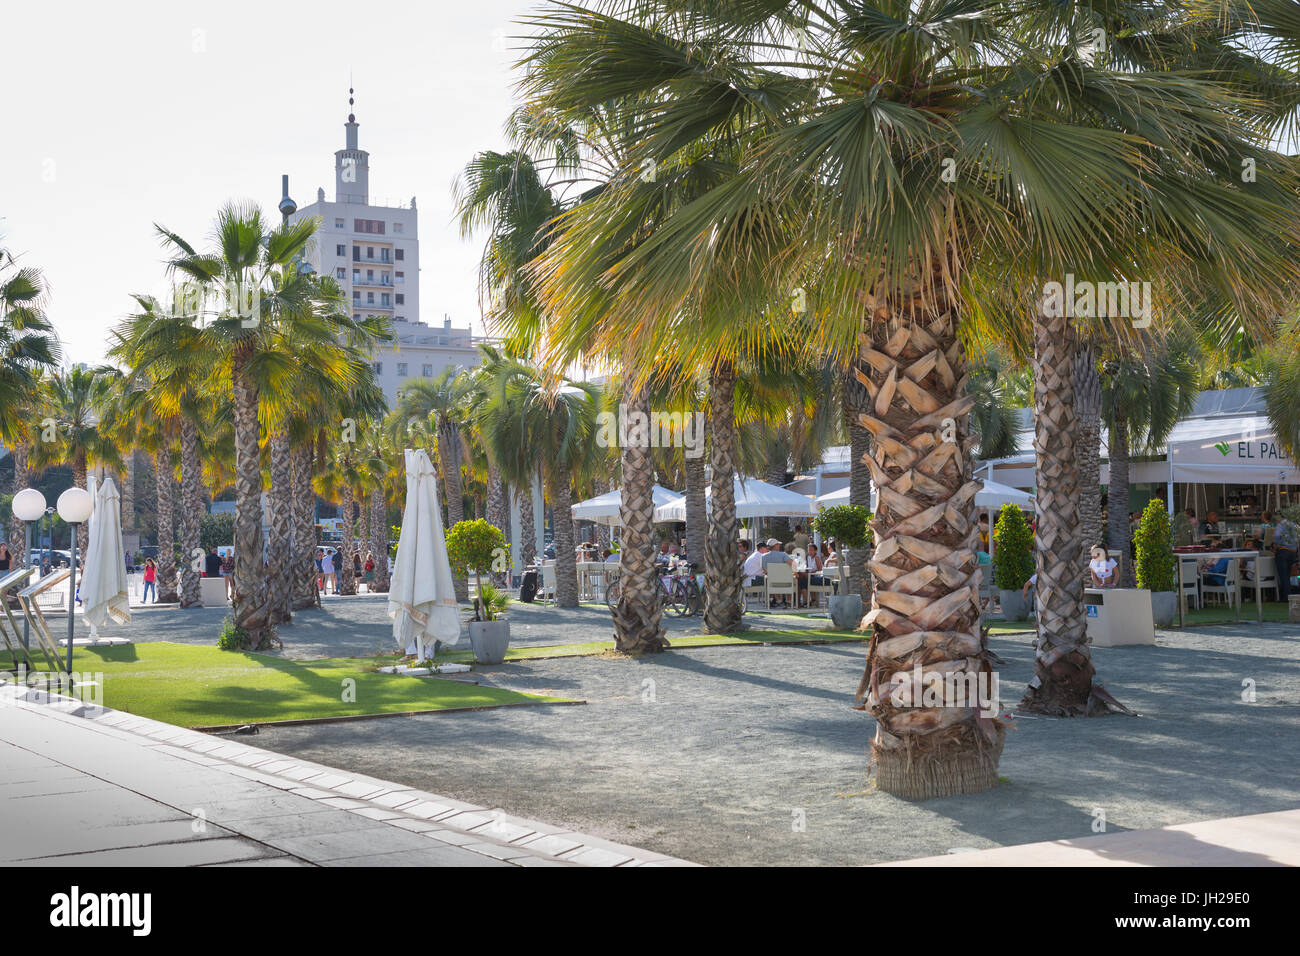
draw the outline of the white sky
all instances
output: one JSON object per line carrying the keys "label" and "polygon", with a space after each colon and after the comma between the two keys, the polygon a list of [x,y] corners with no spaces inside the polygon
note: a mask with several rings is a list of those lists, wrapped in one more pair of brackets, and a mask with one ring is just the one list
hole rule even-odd
{"label": "white sky", "polygon": [[505,146],[502,126],[512,106],[515,17],[541,7],[541,0],[338,2],[184,2],[147,0],[125,4],[14,3],[6,6],[0,76],[5,105],[0,136],[0,237],[27,264],[43,268],[50,287],[49,310],[70,362],[103,360],[108,329],[133,307],[130,292],[158,291],[164,283],[155,220],[204,247],[215,211],[227,199],[254,199],[274,221],[282,173],[289,173],[291,194],[301,207],[313,201],[319,185],[334,199],[333,151],[343,147],[350,71],[355,87],[360,146],[370,152],[370,200],[393,204],[417,197],[420,215],[421,319],[440,324],[444,313],[482,332],[474,276],[482,237],[463,242],[451,220],[451,183],[475,151]]}

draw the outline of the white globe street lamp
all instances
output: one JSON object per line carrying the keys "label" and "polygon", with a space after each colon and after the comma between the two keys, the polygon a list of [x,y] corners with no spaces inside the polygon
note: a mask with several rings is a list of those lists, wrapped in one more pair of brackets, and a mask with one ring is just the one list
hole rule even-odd
{"label": "white globe street lamp", "polygon": [[79,525],[90,518],[95,501],[89,491],[75,486],[66,490],[59,496],[56,507],[60,517],[71,526],[70,551],[71,555],[69,584],[67,646],[67,672],[71,675],[72,669],[75,599],[76,593],[77,548],[77,530]]}
{"label": "white globe street lamp", "polygon": [[[25,523],[25,549],[20,566],[17,562],[12,563],[16,571],[17,567],[28,568],[31,561],[32,523],[37,522],[46,514],[46,499],[41,491],[30,487],[21,490],[14,495],[11,505],[13,514]],[[25,613],[23,619],[23,640],[24,648],[29,648],[29,620]]]}

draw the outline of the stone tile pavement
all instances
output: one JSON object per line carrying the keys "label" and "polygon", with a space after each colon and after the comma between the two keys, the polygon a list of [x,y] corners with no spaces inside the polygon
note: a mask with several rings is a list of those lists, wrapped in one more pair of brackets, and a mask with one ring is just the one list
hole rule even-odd
{"label": "stone tile pavement", "polygon": [[694,864],[388,782],[259,749],[236,737],[213,736],[9,684],[0,686],[0,863],[14,865],[563,866],[665,866]]}

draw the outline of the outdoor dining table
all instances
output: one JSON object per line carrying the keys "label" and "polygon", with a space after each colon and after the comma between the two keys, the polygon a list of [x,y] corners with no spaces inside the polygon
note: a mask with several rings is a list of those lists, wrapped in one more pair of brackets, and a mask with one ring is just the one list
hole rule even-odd
{"label": "outdoor dining table", "polygon": [[[1197,551],[1195,552],[1174,552],[1180,564],[1180,571],[1177,576],[1179,627],[1184,626],[1185,600],[1182,590],[1181,562],[1189,560],[1197,563],[1225,558],[1253,560],[1258,566],[1259,551]],[[1236,599],[1234,603],[1237,621],[1241,620],[1242,588],[1242,576],[1239,572],[1236,576]],[[1262,623],[1262,590],[1257,579],[1254,589],[1257,614],[1257,622]]]}

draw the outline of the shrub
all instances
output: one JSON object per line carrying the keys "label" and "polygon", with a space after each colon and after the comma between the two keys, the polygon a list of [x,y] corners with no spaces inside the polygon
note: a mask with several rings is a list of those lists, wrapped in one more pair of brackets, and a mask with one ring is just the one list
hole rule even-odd
{"label": "shrub", "polygon": [[1172,549],[1171,524],[1163,502],[1153,499],[1147,504],[1135,533],[1136,565],[1136,579],[1138,587],[1155,592],[1170,592],[1175,590],[1175,559]]}
{"label": "shrub", "polygon": [[838,505],[826,508],[817,514],[812,523],[814,530],[824,538],[833,539],[839,544],[855,549],[866,547],[871,543],[872,535],[869,525],[872,515],[868,508],[860,505]]}
{"label": "shrub", "polygon": [[1018,505],[1006,504],[1000,511],[993,530],[994,550],[992,557],[996,587],[1001,590],[1020,590],[1034,573],[1035,565],[1032,534],[1024,513]]}
{"label": "shrub", "polygon": [[481,571],[486,568],[490,571],[506,570],[509,559],[509,549],[501,530],[483,519],[460,521],[447,532],[446,539],[449,560],[453,568],[464,575],[471,570],[475,571],[476,587],[479,597],[475,599],[475,620],[494,620],[496,612],[481,580]]}
{"label": "shrub", "polygon": [[236,624],[232,616],[228,616],[223,621],[217,645],[220,650],[236,651],[248,650],[251,643],[246,632]]}

